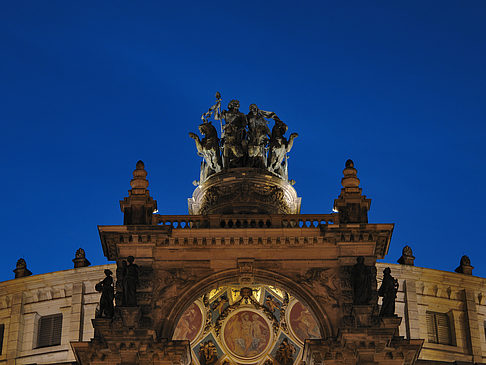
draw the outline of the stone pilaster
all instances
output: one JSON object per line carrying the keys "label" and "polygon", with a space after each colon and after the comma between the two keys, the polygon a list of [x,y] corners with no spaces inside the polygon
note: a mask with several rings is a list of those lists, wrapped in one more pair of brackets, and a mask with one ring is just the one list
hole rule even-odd
{"label": "stone pilaster", "polygon": [[482,362],[481,338],[480,337],[479,320],[478,318],[476,305],[473,291],[469,289],[464,289],[466,308],[470,341],[473,358],[473,362],[478,363]]}
{"label": "stone pilaster", "polygon": [[69,337],[70,341],[80,341],[82,334],[83,312],[82,304],[83,296],[83,282],[73,283],[73,290],[71,299],[71,303],[70,324]]}
{"label": "stone pilaster", "polygon": [[7,365],[15,365],[17,356],[20,352],[22,347],[22,343],[23,311],[23,293],[18,293],[12,296],[12,302],[10,316],[9,328],[7,340]]}
{"label": "stone pilaster", "polygon": [[416,286],[415,281],[407,279],[408,280],[404,280],[405,304],[405,311],[407,338],[420,338],[420,326],[418,308]]}

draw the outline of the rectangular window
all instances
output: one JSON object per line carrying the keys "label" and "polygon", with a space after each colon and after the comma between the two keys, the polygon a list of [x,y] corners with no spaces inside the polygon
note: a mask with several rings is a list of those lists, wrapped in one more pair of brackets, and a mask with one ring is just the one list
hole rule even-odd
{"label": "rectangular window", "polygon": [[62,314],[53,314],[55,315],[44,316],[39,319],[37,341],[37,348],[59,345],[61,344],[62,318]]}
{"label": "rectangular window", "polygon": [[5,326],[4,324],[0,324],[0,355],[2,355],[3,346],[4,332]]}
{"label": "rectangular window", "polygon": [[432,312],[426,311],[426,317],[428,336],[428,342],[433,343],[449,345],[452,345],[452,339],[451,328],[450,324],[449,317],[446,313],[442,313]]}

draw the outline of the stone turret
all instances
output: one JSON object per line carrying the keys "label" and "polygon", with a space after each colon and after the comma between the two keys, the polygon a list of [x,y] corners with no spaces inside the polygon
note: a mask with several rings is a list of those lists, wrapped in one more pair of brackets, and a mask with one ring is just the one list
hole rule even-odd
{"label": "stone turret", "polygon": [[339,196],[334,202],[334,209],[339,212],[339,223],[368,223],[368,219],[367,214],[370,208],[371,200],[366,198],[366,196],[362,194],[362,189],[359,187],[360,181],[357,176],[357,171],[354,167],[353,161],[349,159],[346,162],[343,172],[344,175],[341,181],[343,187]]}
{"label": "stone turret", "polygon": [[124,214],[124,225],[147,225],[152,224],[152,214],[157,208],[157,202],[151,197],[147,188],[149,184],[148,180],[146,179],[147,173],[144,168],[144,164],[141,160],[136,163],[136,168],[133,173],[133,178],[130,183],[132,188],[129,192],[129,196],[120,201],[120,206],[121,210]]}

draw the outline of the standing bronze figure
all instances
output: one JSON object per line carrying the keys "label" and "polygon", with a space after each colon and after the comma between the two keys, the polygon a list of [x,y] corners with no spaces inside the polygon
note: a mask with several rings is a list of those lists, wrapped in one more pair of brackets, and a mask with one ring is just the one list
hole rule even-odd
{"label": "standing bronze figure", "polygon": [[138,285],[138,272],[139,270],[138,265],[134,264],[134,257],[129,255],[127,259],[128,263],[125,267],[123,278],[123,298],[122,305],[130,307],[137,306],[136,290]]}
{"label": "standing bronze figure", "polygon": [[357,259],[357,263],[353,266],[352,271],[353,297],[353,304],[360,305],[365,305],[369,304],[372,296],[371,283],[371,272],[369,267],[364,264],[364,257],[360,255]]}
{"label": "standing bronze figure", "polygon": [[246,115],[239,111],[239,107],[240,105],[238,100],[231,100],[228,105],[228,110],[222,110],[222,117],[225,121],[225,125],[223,127],[223,164],[224,168],[241,167],[243,164],[242,158],[244,157],[247,147],[245,138],[246,136]]}
{"label": "standing bronze figure", "polygon": [[399,286],[398,280],[391,276],[391,269],[387,267],[383,270],[384,275],[382,283],[378,291],[378,295],[383,298],[381,309],[379,315],[383,317],[391,317],[395,316],[395,302]]}
{"label": "standing bronze figure", "polygon": [[276,117],[275,113],[271,112],[267,112],[259,109],[256,104],[251,104],[249,108],[251,112],[247,115],[248,125],[248,147],[249,163],[251,167],[255,167],[262,168],[266,167],[266,149],[269,141],[270,131],[268,127],[268,123],[264,118]]}
{"label": "standing bronze figure", "polygon": [[106,268],[104,271],[106,277],[101,281],[95,285],[95,290],[102,293],[101,294],[99,309],[96,314],[96,318],[113,318],[114,310],[113,299],[114,301],[114,288],[112,275],[112,271]]}

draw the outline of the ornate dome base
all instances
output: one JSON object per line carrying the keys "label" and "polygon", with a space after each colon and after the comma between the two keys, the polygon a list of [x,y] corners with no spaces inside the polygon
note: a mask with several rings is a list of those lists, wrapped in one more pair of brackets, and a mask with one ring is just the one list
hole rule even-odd
{"label": "ornate dome base", "polygon": [[301,199],[289,182],[264,169],[252,168],[234,168],[212,175],[194,190],[192,198],[188,198],[189,214],[194,215],[221,214],[300,214]]}

